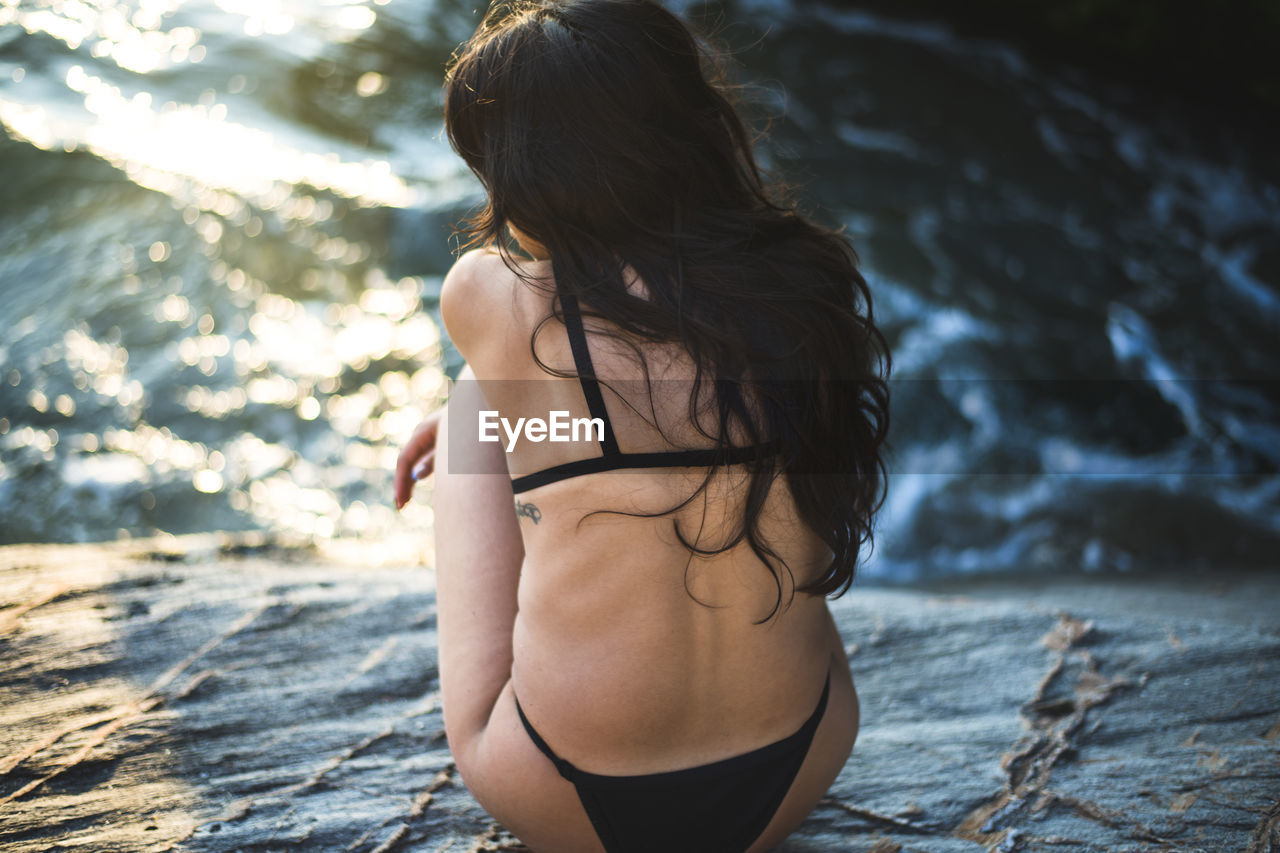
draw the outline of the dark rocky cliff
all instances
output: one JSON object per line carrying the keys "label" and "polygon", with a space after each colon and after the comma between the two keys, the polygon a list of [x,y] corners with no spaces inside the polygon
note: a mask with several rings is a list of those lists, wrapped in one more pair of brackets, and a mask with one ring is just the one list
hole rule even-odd
{"label": "dark rocky cliff", "polygon": [[[925,17],[946,22],[964,34],[991,36],[1023,45],[1030,54],[1102,71],[1112,76],[1133,79],[1213,105],[1261,110],[1274,120],[1280,112],[1280,4],[1269,0],[1225,0],[1215,3],[1180,0],[971,0],[961,3],[938,0],[837,0],[838,6],[862,8],[897,17]],[[812,0],[796,0],[801,7]]]}

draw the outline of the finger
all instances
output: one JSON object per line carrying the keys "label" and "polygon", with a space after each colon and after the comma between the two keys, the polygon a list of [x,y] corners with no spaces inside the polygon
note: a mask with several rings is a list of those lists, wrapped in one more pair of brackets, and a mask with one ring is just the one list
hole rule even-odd
{"label": "finger", "polygon": [[424,451],[430,448],[431,443],[423,441],[423,432],[416,431],[398,454],[394,478],[394,486],[397,502],[402,502],[407,496],[406,490],[411,487],[412,479],[411,472],[413,467],[422,456]]}
{"label": "finger", "polygon": [[415,482],[420,481],[431,475],[434,469],[435,450],[431,450],[418,461],[413,468],[411,474],[412,478]]}
{"label": "finger", "polygon": [[398,456],[393,482],[394,499],[397,509],[402,508],[410,498],[415,480],[421,479],[429,474],[434,462],[429,463],[426,471],[419,476],[414,477],[414,470],[428,457],[433,458],[438,428],[438,418],[431,418],[419,425]]}
{"label": "finger", "polygon": [[408,457],[406,464],[398,470],[395,479],[395,501],[397,509],[402,508],[411,499],[414,486],[421,477],[415,475],[415,471],[426,457]]}
{"label": "finger", "polygon": [[411,496],[415,479],[420,479],[430,473],[432,462],[422,475],[415,478],[414,471],[424,458],[434,453],[440,421],[445,410],[442,408],[427,416],[417,427],[398,455],[393,480],[393,489],[394,499],[397,509],[402,508]]}
{"label": "finger", "polygon": [[396,508],[400,509],[407,503],[411,496],[415,480],[412,474],[412,467],[418,463],[420,457],[416,454],[410,452],[411,448],[405,447],[397,461],[397,467],[394,477],[394,497]]}
{"label": "finger", "polygon": [[398,456],[395,472],[393,476],[393,489],[394,501],[397,509],[401,508],[407,499],[411,488],[411,477],[407,477],[405,472],[413,462],[412,454],[408,453],[408,448],[404,448]]}

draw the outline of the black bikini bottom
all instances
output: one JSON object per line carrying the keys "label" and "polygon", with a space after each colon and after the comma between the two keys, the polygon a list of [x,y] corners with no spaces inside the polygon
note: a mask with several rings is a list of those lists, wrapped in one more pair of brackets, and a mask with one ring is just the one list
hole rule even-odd
{"label": "black bikini bottom", "polygon": [[808,720],[792,735],[758,749],[714,763],[674,771],[634,776],[609,776],[585,772],[556,755],[530,723],[516,699],[518,714],[533,743],[553,762],[561,776],[574,785],[585,810],[607,853],[742,853],[760,836],[781,804],[803,762],[829,699],[830,674],[817,706]]}

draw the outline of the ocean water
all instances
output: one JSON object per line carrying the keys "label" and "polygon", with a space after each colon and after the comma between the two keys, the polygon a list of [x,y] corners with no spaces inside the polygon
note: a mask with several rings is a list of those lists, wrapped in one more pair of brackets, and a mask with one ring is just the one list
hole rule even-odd
{"label": "ocean water", "polygon": [[[392,511],[389,480],[397,448],[420,417],[440,403],[459,358],[440,334],[434,300],[452,257],[451,226],[480,200],[479,188],[441,136],[441,68],[479,18],[472,5],[424,0],[318,3],[283,0],[0,0],[0,543],[87,541],[212,530],[262,530],[292,539],[353,538],[371,549],[422,538],[431,525],[428,506]],[[817,218],[845,228],[861,255],[895,359],[890,490],[865,577],[896,581],[986,571],[1133,571],[1186,565],[1273,567],[1280,547],[1280,166],[1255,117],[1223,115],[1037,58],[1007,44],[958,35],[941,22],[897,20],[844,7],[755,2],[720,9],[719,37],[734,47],[755,117],[773,125],[759,152]]]}

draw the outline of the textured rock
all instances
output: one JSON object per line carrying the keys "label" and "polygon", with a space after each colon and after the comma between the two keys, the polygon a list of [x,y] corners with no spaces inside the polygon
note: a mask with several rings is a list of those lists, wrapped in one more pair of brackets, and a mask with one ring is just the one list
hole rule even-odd
{"label": "textured rock", "polygon": [[[368,567],[373,558],[191,536],[180,540],[95,546],[13,546],[0,551],[0,710],[0,847],[6,850],[519,850],[471,799],[455,773],[443,736],[436,681],[434,588],[429,571],[404,564]],[[822,806],[784,847],[785,851],[1280,850],[1280,577],[1233,577],[1165,577],[969,582],[926,591],[858,588],[833,605],[855,672],[865,720],[854,755]]]}

